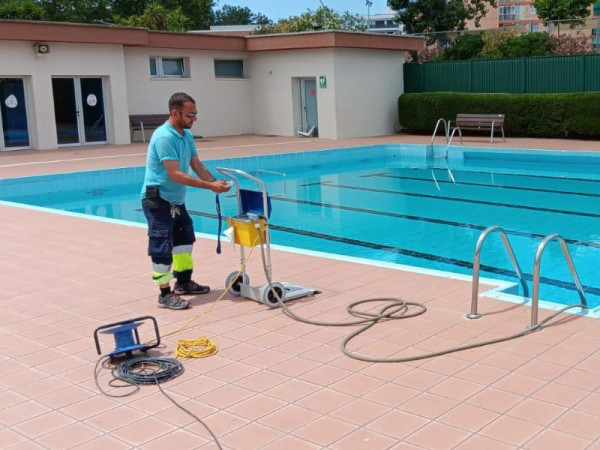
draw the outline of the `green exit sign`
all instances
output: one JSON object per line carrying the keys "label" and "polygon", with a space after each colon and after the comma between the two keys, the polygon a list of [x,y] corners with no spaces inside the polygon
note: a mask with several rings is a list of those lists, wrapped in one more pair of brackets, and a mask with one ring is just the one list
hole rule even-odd
{"label": "green exit sign", "polygon": [[319,87],[322,88],[327,88],[327,80],[326,76],[320,76],[319,79]]}

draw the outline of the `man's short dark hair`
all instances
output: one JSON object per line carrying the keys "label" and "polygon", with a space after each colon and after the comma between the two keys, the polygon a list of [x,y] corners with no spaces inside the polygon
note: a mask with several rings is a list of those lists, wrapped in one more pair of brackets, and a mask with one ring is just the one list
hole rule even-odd
{"label": "man's short dark hair", "polygon": [[170,113],[173,109],[181,110],[183,107],[185,102],[190,102],[196,104],[195,100],[189,95],[185,93],[181,92],[177,92],[170,97],[168,105]]}

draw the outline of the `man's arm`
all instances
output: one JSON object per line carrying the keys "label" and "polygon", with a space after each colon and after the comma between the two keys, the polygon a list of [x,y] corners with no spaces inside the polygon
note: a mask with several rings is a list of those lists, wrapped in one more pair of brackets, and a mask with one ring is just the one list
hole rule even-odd
{"label": "man's arm", "polygon": [[[205,168],[206,173],[208,173],[209,178],[197,178],[181,171],[179,167],[179,162],[176,160],[165,160],[163,163],[171,179],[176,182],[188,186],[207,189],[217,193],[227,192],[231,187],[222,180],[215,180],[207,169]],[[202,177],[195,168],[194,167],[194,172],[196,172],[199,177]],[[192,168],[194,164],[192,160]]]}
{"label": "man's arm", "polygon": [[205,181],[211,182],[217,180],[206,167],[199,159],[198,157],[192,157],[190,161],[190,165],[192,169],[197,175],[201,179]]}

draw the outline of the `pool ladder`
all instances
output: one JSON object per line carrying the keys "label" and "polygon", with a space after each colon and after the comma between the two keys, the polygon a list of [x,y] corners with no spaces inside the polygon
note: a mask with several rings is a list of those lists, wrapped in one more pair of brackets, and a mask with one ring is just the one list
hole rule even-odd
{"label": "pool ladder", "polygon": [[[444,127],[444,133],[446,140],[446,154],[443,156],[433,156],[433,158],[443,158],[447,159],[448,146],[449,138],[450,127],[451,121],[447,121],[443,118],[439,118],[437,122],[429,144],[431,146],[432,156],[434,150],[433,146],[436,135],[441,123]],[[434,170],[432,167],[431,174],[434,182],[438,191],[442,191],[440,187],[434,172]],[[452,183],[456,183],[454,176],[450,168],[447,165],[446,168],[447,172]]]}
{"label": "pool ladder", "polygon": [[[573,263],[569,250],[563,237],[556,233],[546,236],[538,246],[534,261],[532,285],[531,310],[531,319],[529,327],[534,328],[538,323],[539,286],[541,261],[544,250],[551,241],[556,240],[559,242],[564,256],[579,294],[582,305],[587,309],[587,300],[578,275]],[[473,266],[472,299],[470,312],[466,317],[473,320],[482,316],[478,311],[478,301],[480,258],[481,249],[485,240],[493,232],[499,232],[507,252],[512,262],[513,266],[523,288],[523,296],[528,297],[528,288],[524,277],[518,262],[515,257],[513,250],[506,233],[500,226],[492,226],[485,229],[481,234],[477,242],[475,252]]]}
{"label": "pool ladder", "polygon": [[429,145],[432,147],[432,153],[433,151],[433,144],[440,124],[444,124],[444,132],[446,140],[445,154],[442,156],[438,156],[437,158],[447,158],[448,154],[448,150],[451,144],[453,138],[457,130],[458,131],[461,139],[462,144],[462,134],[460,129],[456,127],[451,131],[451,121],[440,118],[437,122]]}

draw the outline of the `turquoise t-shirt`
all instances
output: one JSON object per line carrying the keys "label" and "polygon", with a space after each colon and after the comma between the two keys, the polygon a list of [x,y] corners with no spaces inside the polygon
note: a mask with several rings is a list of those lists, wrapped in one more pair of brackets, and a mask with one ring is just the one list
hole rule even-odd
{"label": "turquoise t-shirt", "polygon": [[189,130],[185,129],[183,137],[167,121],[163,125],[156,129],[151,138],[148,149],[144,183],[142,189],[142,198],[144,198],[146,193],[146,186],[151,185],[158,185],[160,197],[169,202],[178,205],[183,204],[185,200],[186,186],[180,183],[174,182],[170,177],[162,161],[173,160],[179,161],[179,167],[182,172],[189,173],[191,159],[197,157],[197,153],[193,136]]}

